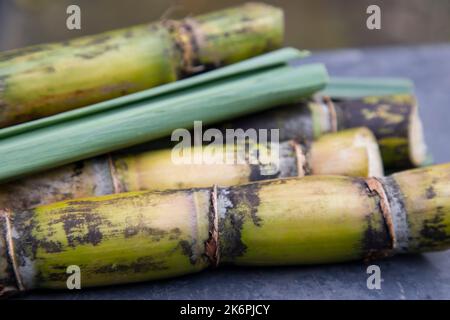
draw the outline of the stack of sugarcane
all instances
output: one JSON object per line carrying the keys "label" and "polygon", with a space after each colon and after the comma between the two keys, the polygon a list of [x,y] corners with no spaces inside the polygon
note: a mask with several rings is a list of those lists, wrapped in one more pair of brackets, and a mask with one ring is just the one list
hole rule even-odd
{"label": "stack of sugarcane", "polygon": [[[427,157],[417,105],[411,82],[403,79],[369,79],[329,78],[322,64],[304,64],[295,68],[288,63],[309,53],[289,48],[279,49],[283,36],[283,12],[268,5],[253,3],[219,12],[177,21],[163,21],[55,44],[43,45],[0,53],[0,248],[0,296],[35,288],[66,288],[67,266],[76,265],[81,269],[83,287],[151,280],[181,275],[224,264],[249,265],[281,265],[327,263],[385,257],[395,254],[446,249],[450,247],[450,165],[429,166],[384,176],[383,166],[390,172],[425,165]],[[198,119],[219,133],[242,128],[244,144],[216,144],[207,146],[211,159],[217,153],[235,160],[243,152],[243,162],[217,163],[203,155],[201,163],[173,163],[174,150],[180,151],[167,137],[177,128],[191,129]],[[246,129],[278,129],[279,140],[269,145],[246,138]],[[275,169],[267,164],[265,156],[278,149],[278,165]],[[181,149],[181,153],[199,153],[204,146],[196,142]]]}

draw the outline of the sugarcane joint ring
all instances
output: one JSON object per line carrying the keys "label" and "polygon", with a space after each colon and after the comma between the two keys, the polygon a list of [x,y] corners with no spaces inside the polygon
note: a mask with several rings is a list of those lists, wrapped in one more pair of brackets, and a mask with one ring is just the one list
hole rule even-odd
{"label": "sugarcane joint ring", "polygon": [[387,196],[384,188],[382,183],[376,178],[367,178],[366,182],[368,189],[378,195],[380,202],[380,206],[383,217],[385,222],[388,229],[390,240],[391,241],[390,246],[391,252],[394,248],[394,245],[396,241],[396,237],[394,227],[391,210]]}
{"label": "sugarcane joint ring", "polygon": [[209,237],[205,244],[205,254],[209,261],[211,267],[218,267],[220,259],[219,244],[218,219],[218,198],[217,185],[214,185],[211,194],[211,209],[209,213],[209,221],[210,219],[209,228]]}
{"label": "sugarcane joint ring", "polygon": [[16,257],[14,251],[14,246],[12,234],[13,234],[11,223],[11,211],[8,209],[0,209],[0,218],[3,218],[3,223],[5,230],[5,250],[6,255],[10,262],[13,273],[16,283],[16,288],[9,286],[0,287],[0,296],[4,296],[17,291],[25,291],[25,289],[19,270]]}
{"label": "sugarcane joint ring", "polygon": [[334,104],[331,98],[327,96],[323,96],[322,99],[328,108],[328,111],[330,115],[330,128],[331,132],[337,132],[338,130],[338,126],[336,109]]}
{"label": "sugarcane joint ring", "polygon": [[305,167],[307,166],[307,160],[305,155],[301,147],[296,141],[292,140],[289,142],[292,147],[294,150],[296,156],[297,164],[297,177],[301,177],[305,176],[307,171]]}

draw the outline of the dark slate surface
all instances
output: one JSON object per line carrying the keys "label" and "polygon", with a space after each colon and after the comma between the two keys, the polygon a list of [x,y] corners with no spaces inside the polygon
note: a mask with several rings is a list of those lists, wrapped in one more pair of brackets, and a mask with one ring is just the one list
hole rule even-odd
{"label": "dark slate surface", "polygon": [[[376,262],[380,266],[383,280],[380,290],[368,290],[366,284],[367,276],[366,271],[367,265],[361,262],[322,266],[262,268],[223,268],[170,280],[131,285],[66,292],[35,292],[22,297],[30,299],[216,299],[450,299],[450,251],[435,253],[404,256]],[[436,163],[450,162],[450,148],[447,140],[450,136],[450,45],[431,46],[372,49],[363,50],[353,49],[318,53],[309,60],[325,62],[331,75],[348,76],[385,76],[408,77],[414,80],[421,108],[421,114],[426,130],[426,140]]]}

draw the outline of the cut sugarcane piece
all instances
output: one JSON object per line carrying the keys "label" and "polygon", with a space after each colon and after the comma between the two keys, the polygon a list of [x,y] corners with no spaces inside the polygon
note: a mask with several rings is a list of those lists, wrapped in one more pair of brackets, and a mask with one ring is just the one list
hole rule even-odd
{"label": "cut sugarcane piece", "polygon": [[358,127],[364,125],[372,130],[377,138],[385,165],[392,169],[399,169],[407,167],[412,167],[424,165],[427,160],[427,151],[416,99],[413,95],[394,95],[396,96],[376,97],[367,97],[359,99],[336,100],[332,102],[326,102],[333,108],[337,118],[337,125],[338,129],[347,129],[353,127]]}
{"label": "cut sugarcane piece", "polygon": [[334,133],[325,134],[311,143],[310,157],[311,161],[311,173],[314,175],[340,175],[366,177],[380,177],[384,175],[383,165],[378,144],[372,132],[368,128],[359,128],[344,130]]}

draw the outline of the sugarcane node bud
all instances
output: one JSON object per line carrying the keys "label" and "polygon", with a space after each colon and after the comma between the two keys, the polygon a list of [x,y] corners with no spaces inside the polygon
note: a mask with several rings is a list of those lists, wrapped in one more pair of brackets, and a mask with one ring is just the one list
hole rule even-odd
{"label": "sugarcane node bud", "polygon": [[390,249],[374,252],[370,252],[368,259],[370,260],[374,259],[387,257],[393,255],[394,246],[396,242],[396,238],[395,231],[393,223],[391,210],[386,193],[382,184],[377,178],[370,178],[366,179],[366,184],[368,188],[371,193],[376,195],[379,199],[379,205],[388,231],[390,242]]}
{"label": "sugarcane node bud", "polygon": [[211,208],[209,214],[209,237],[205,244],[205,254],[209,261],[211,267],[218,267],[220,258],[219,247],[219,243],[218,239],[219,235],[218,228],[218,208],[217,204],[218,200],[217,186],[215,184],[212,189],[211,196]]}

